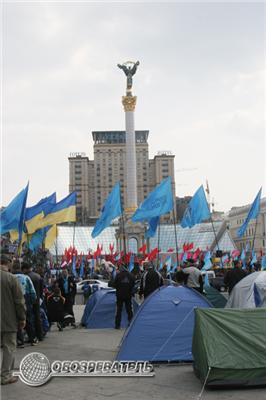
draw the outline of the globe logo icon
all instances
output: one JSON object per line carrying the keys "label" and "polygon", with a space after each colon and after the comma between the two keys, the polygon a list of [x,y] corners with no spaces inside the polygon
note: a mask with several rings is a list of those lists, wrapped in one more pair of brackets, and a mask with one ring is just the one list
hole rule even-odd
{"label": "globe logo icon", "polygon": [[41,353],[35,352],[27,355],[23,358],[20,364],[20,377],[23,382],[31,386],[39,386],[45,384],[49,380],[51,371],[50,367],[50,363],[47,357]]}

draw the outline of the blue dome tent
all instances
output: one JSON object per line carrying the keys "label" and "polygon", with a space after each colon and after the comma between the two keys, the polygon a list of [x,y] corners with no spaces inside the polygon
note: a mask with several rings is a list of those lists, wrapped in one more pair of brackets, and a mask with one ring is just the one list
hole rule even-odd
{"label": "blue dome tent", "polygon": [[[89,329],[95,329],[114,328],[115,323],[116,301],[116,290],[99,290],[91,295],[86,304],[82,319],[81,321],[82,325]],[[121,324],[121,327],[124,328],[128,326],[128,320],[126,311],[124,306],[123,308]],[[139,306],[133,298],[132,301],[134,314],[136,312]]]}
{"label": "blue dome tent", "polygon": [[116,359],[120,361],[125,360],[137,361],[138,360],[154,362],[171,362],[192,361],[192,340],[194,325],[194,307],[208,308],[212,305],[201,294],[194,290],[187,287],[179,286],[164,286],[153,293],[146,299],[133,319],[129,328],[124,336]]}

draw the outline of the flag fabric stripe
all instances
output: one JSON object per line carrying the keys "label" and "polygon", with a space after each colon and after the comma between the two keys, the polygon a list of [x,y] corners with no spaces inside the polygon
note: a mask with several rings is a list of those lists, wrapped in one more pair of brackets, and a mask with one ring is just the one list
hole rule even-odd
{"label": "flag fabric stripe", "polygon": [[47,232],[46,234],[45,241],[45,247],[46,249],[50,249],[54,242],[57,236],[57,225],[53,225]]}

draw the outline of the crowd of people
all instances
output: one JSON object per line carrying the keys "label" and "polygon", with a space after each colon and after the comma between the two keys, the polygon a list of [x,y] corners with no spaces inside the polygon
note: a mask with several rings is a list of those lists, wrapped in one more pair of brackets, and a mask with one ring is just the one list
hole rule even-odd
{"label": "crowd of people", "polygon": [[[202,274],[200,270],[202,266],[189,259],[173,273],[169,273],[166,264],[159,272],[154,262],[148,262],[141,265],[136,264],[130,273],[127,265],[120,262],[119,265],[108,268],[106,263],[99,263],[97,268],[92,270],[89,264],[85,267],[83,276],[72,275],[71,263],[63,268],[55,267],[52,274],[49,268],[44,269],[40,264],[34,266],[26,261],[12,260],[9,255],[1,254],[1,267],[0,271],[1,287],[1,340],[3,351],[1,374],[1,384],[14,383],[17,379],[12,374],[16,347],[24,347],[25,343],[35,347],[42,340],[55,322],[60,332],[68,325],[76,327],[73,307],[77,290],[77,282],[82,279],[103,277],[108,282],[108,286],[115,288],[117,302],[113,328],[120,329],[122,310],[125,305],[129,324],[133,317],[132,298],[137,293],[140,300],[145,299],[158,288],[165,284],[185,285],[203,293],[203,283]],[[234,286],[255,268],[242,269],[241,260],[236,259],[232,269],[224,270],[224,282],[230,294]],[[87,301],[92,292],[89,284],[83,284],[83,291]]]}

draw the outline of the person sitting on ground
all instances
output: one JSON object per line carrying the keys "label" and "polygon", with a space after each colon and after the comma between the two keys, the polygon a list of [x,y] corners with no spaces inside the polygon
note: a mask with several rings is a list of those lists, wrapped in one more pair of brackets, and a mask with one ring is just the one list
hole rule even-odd
{"label": "person sitting on ground", "polygon": [[65,298],[61,295],[61,291],[59,287],[55,286],[52,294],[48,296],[47,301],[47,306],[48,318],[50,326],[51,326],[53,322],[56,322],[58,327],[59,331],[63,331],[64,310]]}

